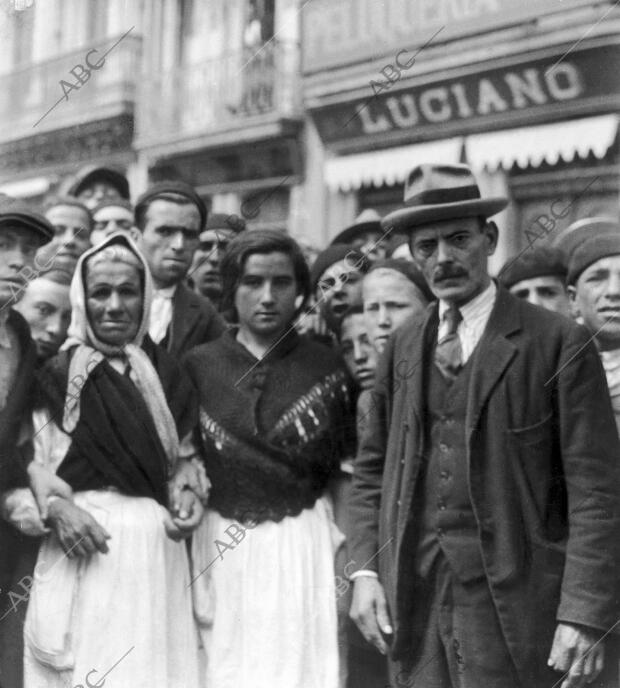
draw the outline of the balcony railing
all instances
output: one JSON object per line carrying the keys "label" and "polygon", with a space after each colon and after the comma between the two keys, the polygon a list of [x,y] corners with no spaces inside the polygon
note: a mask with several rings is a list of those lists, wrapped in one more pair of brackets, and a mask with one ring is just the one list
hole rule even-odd
{"label": "balcony railing", "polygon": [[143,142],[155,142],[170,141],[180,137],[207,134],[248,125],[253,121],[262,121],[267,118],[282,118],[300,116],[299,44],[272,42],[260,48],[253,48],[226,54],[218,58],[187,66],[181,66],[165,74],[143,80],[137,124],[138,137]]}
{"label": "balcony railing", "polygon": [[[127,35],[116,46],[111,49],[121,36],[113,37],[45,61],[25,66],[0,76],[0,140],[5,141],[95,120],[133,111],[140,65],[141,37]],[[98,64],[105,51],[110,50],[99,69],[92,69],[88,77],[86,56],[92,48],[98,50],[89,55],[88,60],[91,64]]]}

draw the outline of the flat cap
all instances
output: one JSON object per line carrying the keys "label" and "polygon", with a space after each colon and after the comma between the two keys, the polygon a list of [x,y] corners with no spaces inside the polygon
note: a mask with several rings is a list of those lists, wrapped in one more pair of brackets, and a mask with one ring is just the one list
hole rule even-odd
{"label": "flat cap", "polygon": [[574,285],[585,269],[600,259],[614,255],[620,255],[620,233],[598,236],[595,238],[581,242],[575,249],[570,257],[567,280],[568,285]]}
{"label": "flat cap", "polygon": [[402,259],[389,258],[375,262],[368,271],[367,275],[371,274],[376,271],[382,269],[387,269],[396,271],[400,273],[415,285],[429,303],[437,298],[430,289],[424,276],[413,262]]}
{"label": "flat cap", "polygon": [[46,244],[55,236],[55,230],[51,223],[42,215],[34,211],[28,206],[22,202],[7,197],[0,200],[0,231],[4,226],[15,224],[34,230],[39,236],[41,240],[41,244]]}
{"label": "flat cap", "polygon": [[361,273],[366,273],[369,267],[369,262],[365,255],[359,251],[346,244],[334,244],[329,246],[318,255],[310,270],[312,288],[316,289],[321,276],[330,266],[346,258],[351,269],[357,268]]}
{"label": "flat cap", "polygon": [[562,250],[569,260],[572,254],[580,244],[587,240],[616,233],[620,233],[620,223],[614,218],[602,216],[583,218],[573,223],[558,235],[553,244]]}
{"label": "flat cap", "polygon": [[498,280],[500,284],[508,289],[521,281],[546,276],[558,276],[564,283],[567,273],[567,265],[564,253],[559,248],[548,246],[536,246],[523,252],[515,258],[508,260],[498,273]]}
{"label": "flat cap", "polygon": [[207,209],[205,204],[200,196],[192,186],[184,182],[175,180],[157,182],[151,186],[139,196],[136,202],[135,208],[137,216],[142,207],[157,198],[169,194],[174,194],[182,196],[186,198],[197,207],[200,215],[201,221],[200,230],[204,230],[207,219]]}
{"label": "flat cap", "polygon": [[231,230],[238,234],[246,229],[246,223],[244,219],[235,214],[215,213],[210,213],[205,226],[205,230],[222,229]]}
{"label": "flat cap", "polygon": [[106,181],[118,191],[122,198],[129,199],[130,195],[128,179],[122,173],[114,169],[106,167],[101,167],[87,166],[78,172],[75,179],[65,192],[72,196],[78,196],[88,185],[100,180]]}

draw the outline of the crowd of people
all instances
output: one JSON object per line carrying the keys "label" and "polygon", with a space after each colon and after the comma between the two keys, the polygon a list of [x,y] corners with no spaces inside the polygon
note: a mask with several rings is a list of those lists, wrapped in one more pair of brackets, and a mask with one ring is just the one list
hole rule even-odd
{"label": "crowd of people", "polygon": [[492,217],[509,203],[505,198],[483,198],[467,165],[428,165],[413,167],[406,181],[403,205],[385,217],[368,208],[313,259],[284,230],[250,230],[238,214],[211,213],[193,187],[179,180],[154,183],[132,202],[128,181],[119,171],[98,167],[85,170],[41,210],[5,196],[0,199],[0,688],[54,688],[111,683],[138,688],[484,688],[619,686],[620,558],[620,223],[617,218],[582,218],[557,236],[526,247],[492,279],[487,265],[499,238]]}

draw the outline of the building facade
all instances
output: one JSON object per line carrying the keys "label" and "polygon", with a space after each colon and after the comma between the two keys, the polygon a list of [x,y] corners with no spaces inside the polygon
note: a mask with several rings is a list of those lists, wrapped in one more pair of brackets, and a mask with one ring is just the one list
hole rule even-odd
{"label": "building facade", "polygon": [[193,183],[214,211],[243,214],[251,227],[281,227],[295,230],[301,196],[296,192],[303,178],[303,112],[301,107],[299,34],[300,16],[297,0],[90,0],[3,0],[0,33],[8,38],[2,46],[0,86],[7,97],[0,103],[0,190],[36,202],[59,190],[86,163],[116,167],[128,176],[133,199],[152,181],[173,178]]}
{"label": "building facade", "polygon": [[405,175],[415,164],[434,161],[471,163],[486,193],[507,193],[512,203],[498,218],[502,239],[495,260],[496,265],[538,236],[546,242],[577,217],[596,214],[618,215],[620,181],[618,143],[620,97],[620,5],[606,0],[289,0],[0,0],[0,190],[37,202],[57,191],[86,163],[116,167],[128,175],[133,199],[152,181],[176,177],[194,184],[214,211],[243,214],[250,227],[277,227],[320,247],[368,207],[385,214],[401,202]]}
{"label": "building facade", "polygon": [[135,111],[143,42],[141,24],[144,3],[127,0],[53,0],[46,2],[27,0],[3,0],[0,16],[0,124],[0,188],[7,193],[37,202],[62,187],[62,183],[88,162],[116,167],[126,172],[133,183],[136,173],[136,153],[132,146],[135,124]]}
{"label": "building facade", "polygon": [[351,221],[359,211],[372,206],[384,215],[401,202],[405,175],[414,165],[426,162],[467,162],[474,168],[485,194],[506,193],[512,203],[498,218],[501,240],[493,265],[495,269],[509,256],[536,240],[548,241],[578,217],[605,214],[617,217],[620,209],[620,174],[617,131],[620,108],[620,7],[612,2],[499,0],[315,0],[304,9],[302,33],[304,100],[316,136],[315,164],[325,182],[322,203],[326,241]]}

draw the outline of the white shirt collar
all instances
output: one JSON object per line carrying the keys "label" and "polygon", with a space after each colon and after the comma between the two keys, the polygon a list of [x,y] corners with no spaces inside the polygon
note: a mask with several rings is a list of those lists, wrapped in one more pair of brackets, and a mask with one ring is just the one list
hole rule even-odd
{"label": "white shirt collar", "polygon": [[171,286],[159,289],[154,289],[154,296],[160,298],[172,298],[174,295],[178,285],[175,284]]}
{"label": "white shirt collar", "polygon": [[[477,296],[459,308],[461,315],[466,326],[472,319],[477,317],[479,313],[491,310],[495,300],[497,289],[495,282],[491,280],[489,286]],[[443,300],[439,300],[439,320],[442,321],[445,312],[451,305]]]}
{"label": "white shirt collar", "polygon": [[[461,344],[463,362],[466,362],[476,347],[484,332],[496,299],[497,289],[495,282],[491,281],[488,287],[477,296],[459,308],[462,318],[458,326],[457,331]],[[441,341],[449,329],[449,324],[443,320],[443,315],[449,307],[448,303],[440,301],[439,306],[440,319],[438,333],[438,341]]]}

